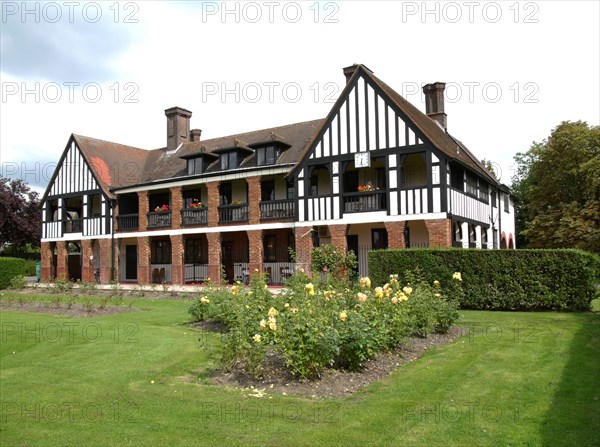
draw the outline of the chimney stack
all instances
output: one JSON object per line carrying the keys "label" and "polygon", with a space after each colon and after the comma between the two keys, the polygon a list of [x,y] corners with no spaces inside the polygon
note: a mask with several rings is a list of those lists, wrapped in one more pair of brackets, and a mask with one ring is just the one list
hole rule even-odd
{"label": "chimney stack", "polygon": [[358,64],[353,64],[352,66],[346,67],[343,70],[343,72],[346,78],[346,84],[348,84],[350,80],[350,79],[357,69],[358,68]]}
{"label": "chimney stack", "polygon": [[444,110],[444,97],[445,83],[440,82],[436,82],[432,84],[428,84],[423,87],[423,92],[425,96],[426,110],[427,116],[433,120],[438,122],[444,130],[447,130],[447,116]]}
{"label": "chimney stack", "polygon": [[199,142],[200,140],[201,135],[202,131],[201,129],[192,129],[190,132],[190,141],[193,142]]}
{"label": "chimney stack", "polygon": [[190,119],[192,115],[192,112],[179,107],[173,107],[165,110],[165,114],[167,117],[167,151],[171,151],[176,150],[179,145],[184,142],[189,141],[190,135]]}

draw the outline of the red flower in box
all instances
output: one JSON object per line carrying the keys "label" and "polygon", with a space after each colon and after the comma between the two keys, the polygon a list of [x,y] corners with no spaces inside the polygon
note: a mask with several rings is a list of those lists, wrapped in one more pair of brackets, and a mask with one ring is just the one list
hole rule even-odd
{"label": "red flower in box", "polygon": [[169,206],[165,204],[159,207],[158,205],[154,210],[156,212],[168,212],[169,210]]}
{"label": "red flower in box", "polygon": [[197,199],[193,199],[191,203],[189,205],[190,208],[198,209],[199,208],[205,208],[205,205]]}

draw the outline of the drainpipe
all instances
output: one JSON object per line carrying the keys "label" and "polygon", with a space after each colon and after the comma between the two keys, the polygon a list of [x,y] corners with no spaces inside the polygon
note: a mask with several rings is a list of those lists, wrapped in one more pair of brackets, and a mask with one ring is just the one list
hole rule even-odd
{"label": "drainpipe", "polygon": [[116,220],[115,211],[116,199],[111,199],[110,203],[111,205],[111,282],[114,281],[115,275],[115,230]]}

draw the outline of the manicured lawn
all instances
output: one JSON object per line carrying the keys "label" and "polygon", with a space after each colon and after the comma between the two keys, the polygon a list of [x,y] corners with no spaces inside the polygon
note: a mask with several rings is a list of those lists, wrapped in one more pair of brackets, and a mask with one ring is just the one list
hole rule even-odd
{"label": "manicured lawn", "polygon": [[1,395],[0,446],[84,445],[93,446],[132,445],[224,445],[310,446],[319,445],[401,445],[405,446],[526,445],[600,446],[600,315],[596,313],[538,313],[464,312],[460,324],[471,329],[470,334],[453,343],[431,351],[388,377],[345,399],[311,399],[267,393],[261,398],[247,396],[252,392],[208,385],[203,376],[219,360],[219,334],[206,334],[188,327],[187,301],[136,299],[133,304],[137,312],[90,318],[76,318],[10,311],[1,312],[0,379]]}

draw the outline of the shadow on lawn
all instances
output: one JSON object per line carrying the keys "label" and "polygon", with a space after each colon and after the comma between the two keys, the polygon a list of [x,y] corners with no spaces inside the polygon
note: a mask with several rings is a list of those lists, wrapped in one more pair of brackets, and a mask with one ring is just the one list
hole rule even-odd
{"label": "shadow on lawn", "polygon": [[547,446],[563,445],[568,446],[600,446],[600,313],[585,313],[575,314],[573,322],[579,325],[570,347],[567,361],[548,413],[541,425],[542,445]]}

